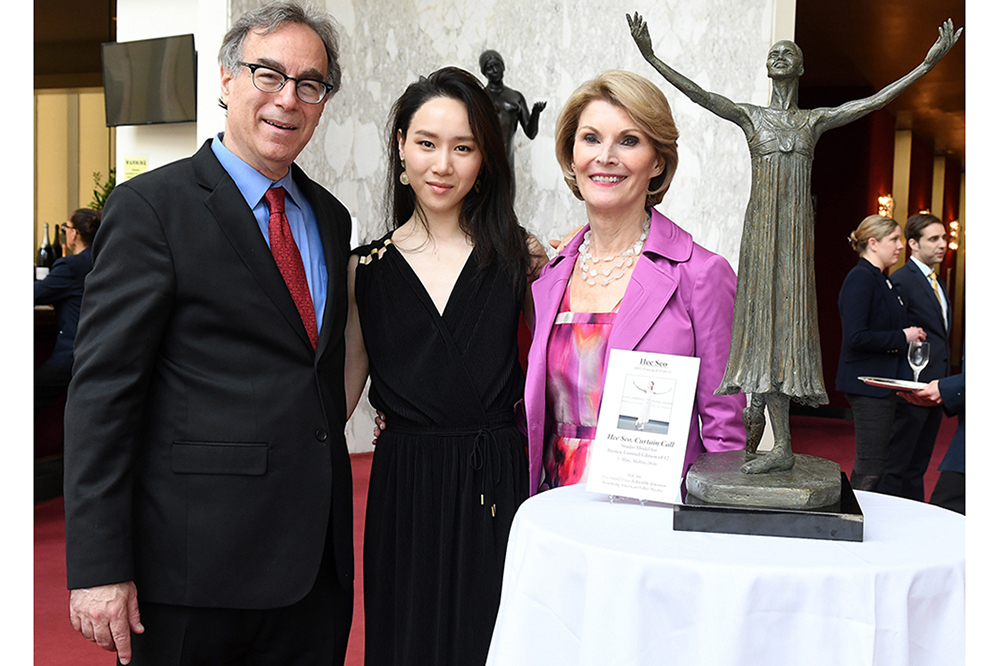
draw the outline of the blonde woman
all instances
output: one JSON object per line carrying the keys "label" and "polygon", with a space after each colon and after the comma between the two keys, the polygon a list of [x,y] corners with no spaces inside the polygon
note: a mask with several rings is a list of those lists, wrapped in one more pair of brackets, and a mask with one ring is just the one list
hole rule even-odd
{"label": "blonde woman", "polygon": [[841,290],[838,302],[842,324],[843,338],[835,387],[845,395],[852,408],[855,427],[856,451],[851,483],[854,489],[875,491],[885,467],[888,444],[895,412],[896,398],[891,389],[866,385],[858,376],[906,378],[908,370],[906,356],[907,344],[912,341],[925,339],[925,332],[919,327],[907,327],[903,301],[893,288],[884,271],[894,265],[903,247],[901,239],[902,231],[895,220],[873,214],[865,218],[849,238],[850,245],[860,256],[858,264],[848,273]]}
{"label": "blonde woman", "polygon": [[742,450],[746,439],[741,414],[746,402],[742,394],[716,396],[730,349],[736,276],[726,259],[696,244],[690,234],[652,207],[664,198],[677,166],[677,131],[666,97],[650,80],[630,72],[611,70],[580,86],[571,96],[557,120],[555,137],[557,157],[570,190],[585,203],[587,224],[542,271],[532,288],[535,318],[525,386],[525,408],[528,432],[531,492],[586,481],[608,355],[612,348],[700,357],[701,361],[685,461],[687,468],[702,451]]}

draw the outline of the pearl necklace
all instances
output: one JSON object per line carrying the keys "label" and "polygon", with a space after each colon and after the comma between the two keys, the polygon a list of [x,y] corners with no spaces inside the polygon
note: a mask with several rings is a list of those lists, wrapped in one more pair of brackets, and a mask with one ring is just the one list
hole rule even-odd
{"label": "pearl necklace", "polygon": [[[595,259],[590,252],[590,245],[591,229],[585,232],[583,241],[578,250],[582,277],[588,284],[593,286],[599,283],[603,287],[621,278],[635,262],[635,258],[639,255],[648,236],[650,225],[650,216],[647,214],[643,227],[643,231],[633,245],[618,255],[611,255],[602,259]],[[601,269],[599,264],[614,262],[614,264]],[[597,277],[603,275],[602,280]]]}

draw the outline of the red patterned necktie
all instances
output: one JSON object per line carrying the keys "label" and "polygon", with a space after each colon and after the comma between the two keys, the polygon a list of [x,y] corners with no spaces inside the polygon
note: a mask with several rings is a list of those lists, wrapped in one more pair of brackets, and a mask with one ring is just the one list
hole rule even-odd
{"label": "red patterned necktie", "polygon": [[292,235],[285,211],[285,189],[281,187],[267,189],[265,197],[269,211],[268,231],[271,251],[298,310],[313,348],[317,346],[318,334],[314,307],[307,281],[301,255]]}

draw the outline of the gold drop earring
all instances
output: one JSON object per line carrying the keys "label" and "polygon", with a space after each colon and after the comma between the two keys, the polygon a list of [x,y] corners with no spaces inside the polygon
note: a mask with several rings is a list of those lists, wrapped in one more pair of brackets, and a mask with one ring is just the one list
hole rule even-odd
{"label": "gold drop earring", "polygon": [[408,176],[406,172],[405,160],[401,159],[402,172],[399,177],[400,183],[405,186],[408,186],[410,182]]}

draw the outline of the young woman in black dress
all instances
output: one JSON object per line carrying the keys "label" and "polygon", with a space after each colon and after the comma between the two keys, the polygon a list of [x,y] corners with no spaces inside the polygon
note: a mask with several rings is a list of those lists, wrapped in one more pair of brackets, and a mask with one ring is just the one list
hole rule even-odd
{"label": "young woman in black dress", "polygon": [[477,79],[466,71],[447,67],[410,85],[394,106],[389,127],[387,204],[390,232],[356,252],[349,265],[349,314],[347,334],[347,392],[350,412],[357,404],[367,376],[371,377],[369,400],[385,417],[385,430],[379,435],[371,471],[364,541],[365,658],[369,666],[391,664],[484,664],[499,602],[506,543],[515,510],[529,494],[525,442],[514,422],[514,404],[523,396],[523,374],[518,360],[517,335],[520,312],[530,313],[527,287],[535,262],[544,262],[544,250],[518,224],[511,202],[509,170],[500,124],[490,99]]}

